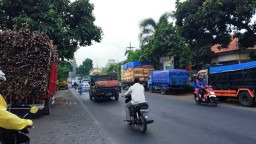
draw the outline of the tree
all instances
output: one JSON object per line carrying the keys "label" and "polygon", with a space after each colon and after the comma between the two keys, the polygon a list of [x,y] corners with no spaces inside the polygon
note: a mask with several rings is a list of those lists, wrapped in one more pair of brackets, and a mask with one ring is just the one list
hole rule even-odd
{"label": "tree", "polygon": [[117,72],[117,64],[113,64],[109,65],[106,69],[106,73],[113,72]]}
{"label": "tree", "polygon": [[176,26],[173,25],[173,23],[163,23],[158,26],[158,27],[148,43],[142,47],[142,51],[140,53],[140,60],[143,61],[150,61],[154,62],[155,66],[160,69],[160,58],[163,57],[170,57],[174,56],[175,66],[175,68],[180,68],[185,65],[187,65],[190,61],[191,59],[190,54],[188,50],[188,46],[185,42],[183,38],[179,35],[179,32]]}
{"label": "tree", "polygon": [[204,61],[205,63],[210,61],[209,57],[211,57],[211,52],[210,47],[216,44],[220,44],[222,46],[219,48],[227,47],[231,40],[231,34],[239,38],[239,44],[240,48],[244,48],[253,47],[256,43],[256,23],[251,23],[252,17],[255,13],[255,0],[248,0],[244,1],[238,0],[189,0],[181,2],[177,0],[176,5],[176,10],[174,14],[177,20],[176,23],[180,28],[181,36],[185,38],[187,43],[189,44],[194,55],[197,55],[195,63],[196,62]]}
{"label": "tree", "polygon": [[139,38],[141,46],[142,46],[148,43],[151,37],[152,37],[156,30],[160,25],[160,24],[164,23],[168,23],[168,18],[172,15],[169,13],[164,13],[160,18],[158,22],[157,22],[151,18],[144,19],[140,24],[141,33],[139,34]]}
{"label": "tree", "polygon": [[90,70],[93,68],[93,61],[90,59],[89,58],[85,59],[82,63],[82,65],[80,65],[77,69],[77,74],[80,74],[81,78],[82,77],[89,75]]}
{"label": "tree", "polygon": [[92,41],[100,42],[102,36],[102,32],[101,28],[94,25],[95,18],[92,13],[94,6],[88,2],[90,0],[77,0],[71,4],[70,0],[21,0],[0,0],[0,30],[5,28],[13,30],[17,30],[21,28],[27,28],[33,31],[39,31],[45,33],[53,40],[54,44],[58,46],[59,57],[63,60],[66,58],[67,60],[74,58],[74,53],[78,48],[80,46],[88,46],[92,44]]}
{"label": "tree", "polygon": [[59,81],[64,80],[68,78],[69,72],[73,71],[72,70],[72,64],[70,62],[66,61],[60,61],[58,64],[58,79]]}
{"label": "tree", "polygon": [[141,51],[140,50],[136,50],[134,51],[130,51],[128,56],[126,62],[137,61],[141,60],[140,59]]}

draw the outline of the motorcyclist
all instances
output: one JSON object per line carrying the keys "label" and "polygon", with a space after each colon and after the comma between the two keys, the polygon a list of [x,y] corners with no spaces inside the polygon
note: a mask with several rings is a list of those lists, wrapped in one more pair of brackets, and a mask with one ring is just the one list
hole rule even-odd
{"label": "motorcyclist", "polygon": [[73,85],[74,88],[76,89],[78,85],[76,81],[75,81]]}
{"label": "motorcyclist", "polygon": [[206,82],[204,81],[204,77],[200,75],[198,75],[197,78],[196,84],[195,85],[196,93],[199,97],[200,99],[201,97],[204,101],[204,94],[205,90],[204,87],[206,86]]}
{"label": "motorcyclist", "polygon": [[78,85],[78,91],[79,93],[81,89],[82,92],[82,87],[83,85],[81,81],[80,81]]}
{"label": "motorcyclist", "polygon": [[[31,127],[33,124],[32,120],[28,119],[23,119],[8,111],[7,110],[7,105],[5,100],[1,94],[0,95],[0,143],[2,144],[3,139],[4,129],[9,130],[21,130],[27,127]],[[0,80],[4,81],[6,80],[5,75],[0,69]]]}
{"label": "motorcyclist", "polygon": [[134,85],[131,86],[125,94],[125,96],[131,93],[131,101],[127,102],[126,105],[126,120],[130,121],[131,120],[130,113],[130,108],[133,104],[134,105],[141,103],[146,102],[145,99],[144,90],[145,92],[144,86],[140,84],[140,80],[139,77],[135,77],[134,80]]}

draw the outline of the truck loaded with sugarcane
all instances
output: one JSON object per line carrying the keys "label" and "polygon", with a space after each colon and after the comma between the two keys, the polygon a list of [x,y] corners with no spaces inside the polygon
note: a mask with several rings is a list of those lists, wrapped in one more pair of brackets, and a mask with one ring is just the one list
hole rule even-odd
{"label": "truck loaded with sugarcane", "polygon": [[56,91],[57,71],[57,51],[56,47],[47,35],[36,32],[31,32],[27,30],[13,31],[9,30],[5,30],[0,32],[0,68],[6,75],[6,81],[0,84],[0,91],[3,96],[7,102],[9,110],[14,113],[21,115],[29,110],[32,106],[36,105],[40,109],[43,114],[50,114],[51,110],[51,106],[54,101],[54,96]]}

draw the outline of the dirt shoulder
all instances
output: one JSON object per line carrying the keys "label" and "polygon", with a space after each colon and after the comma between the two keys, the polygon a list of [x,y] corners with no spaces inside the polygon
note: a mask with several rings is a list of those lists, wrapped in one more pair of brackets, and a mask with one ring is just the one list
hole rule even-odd
{"label": "dirt shoulder", "polygon": [[33,119],[35,128],[30,130],[30,136],[32,144],[71,144],[106,144],[111,143],[105,138],[107,137],[102,135],[98,126],[90,115],[82,106],[71,93],[69,90],[59,90],[56,95],[56,102],[53,107],[52,111],[50,115],[44,115],[37,118]]}

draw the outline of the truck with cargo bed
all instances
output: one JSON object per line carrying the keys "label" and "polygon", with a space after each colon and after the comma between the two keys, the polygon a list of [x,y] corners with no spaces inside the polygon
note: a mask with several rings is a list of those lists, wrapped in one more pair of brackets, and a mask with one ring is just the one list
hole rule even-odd
{"label": "truck with cargo bed", "polygon": [[152,92],[161,90],[161,94],[165,95],[168,91],[172,91],[183,90],[189,85],[189,73],[187,70],[177,69],[174,69],[170,70],[165,70],[151,71],[150,76],[150,78],[148,82],[149,91]]}
{"label": "truck with cargo bed", "polygon": [[43,114],[51,114],[51,107],[54,102],[54,96],[56,91],[57,73],[57,50],[53,43],[48,36],[37,32],[31,32],[27,30],[13,31],[10,30],[0,31],[1,40],[0,41],[0,69],[5,73],[7,81],[1,83],[0,87],[0,91],[6,101],[8,105],[7,109],[12,112],[18,115],[23,115],[29,111],[32,106],[37,106]]}
{"label": "truck with cargo bed", "polygon": [[97,75],[91,76],[90,86],[89,95],[90,99],[95,101],[96,102],[101,99],[111,98],[112,96],[117,102],[119,99],[119,93],[121,93],[121,87],[119,82],[117,79],[117,74],[115,73],[108,73],[110,74],[101,75]]}
{"label": "truck with cargo bed", "polygon": [[150,71],[154,70],[154,66],[149,62],[145,62],[133,61],[134,62],[129,62],[121,66],[121,74],[122,88],[125,89],[125,88],[130,86],[134,84],[134,79],[135,77],[139,77],[140,79],[140,83],[144,85],[145,88],[147,88],[147,83],[149,79],[149,77]]}
{"label": "truck with cargo bed", "polygon": [[252,106],[255,102],[256,79],[256,61],[250,61],[252,62],[248,62],[237,64],[228,65],[222,66],[214,66],[209,68],[208,75],[208,82],[210,86],[211,84],[217,97],[221,100],[225,100],[228,98],[237,98],[242,106],[248,106],[246,107]]}

